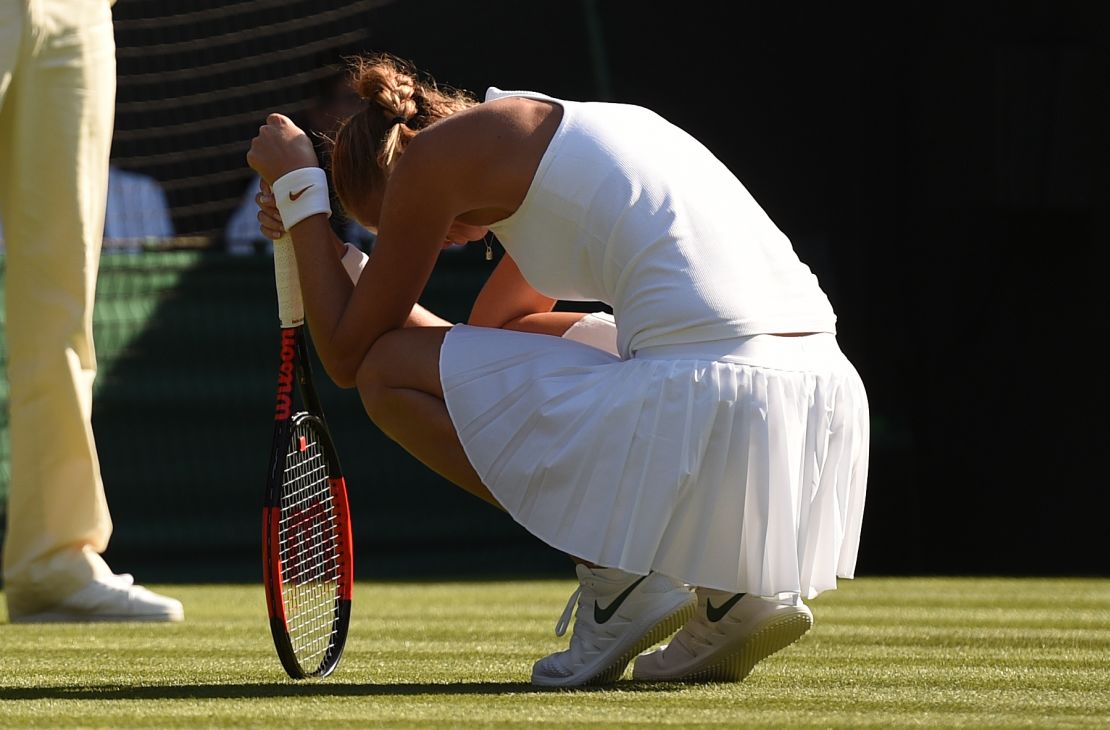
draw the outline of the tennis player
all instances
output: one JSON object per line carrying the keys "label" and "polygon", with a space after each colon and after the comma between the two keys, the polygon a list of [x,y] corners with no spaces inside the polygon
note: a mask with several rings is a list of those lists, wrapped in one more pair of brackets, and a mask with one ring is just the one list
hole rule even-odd
{"label": "tennis player", "polygon": [[[311,333],[327,372],[342,387],[357,387],[369,416],[383,431],[439,474],[506,511],[533,534],[576,559],[579,584],[555,630],[562,635],[577,602],[570,647],[536,661],[531,680],[549,687],[615,681],[634,658],[633,678],[670,681],[741,680],[759,660],[789,645],[810,629],[813,614],[803,602],[853,576],[864,503],[869,441],[868,405],[862,380],[836,343],[834,311],[812,272],[734,174],[697,140],[650,110],[633,105],[568,101],[533,92],[488,89],[481,104],[386,53],[362,58],[353,72],[366,107],[344,122],[336,134],[331,165],[337,193],[347,211],[378,235],[370,261],[337,239],[327,221],[326,185],[310,140],[283,115],[272,114],[252,142],[247,161],[262,177],[259,220],[264,234],[276,239],[287,227],[294,242]],[[442,248],[482,240],[492,231],[506,254],[476,299],[469,324],[452,325],[416,304]],[[611,305],[613,316],[553,311],[557,300],[599,301]],[[678,629],[666,647],[648,650]]]}

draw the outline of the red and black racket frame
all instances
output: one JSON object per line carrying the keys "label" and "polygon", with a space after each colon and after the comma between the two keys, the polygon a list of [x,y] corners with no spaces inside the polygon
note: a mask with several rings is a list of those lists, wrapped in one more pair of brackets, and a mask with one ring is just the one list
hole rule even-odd
{"label": "red and black racket frame", "polygon": [[[325,677],[333,671],[341,657],[349,624],[353,583],[353,546],[349,508],[345,482],[336,451],[324,418],[320,400],[313,384],[309,354],[303,326],[281,328],[281,345],[273,439],[263,512],[263,553],[264,583],[271,630],[278,655],[285,670],[292,678]],[[282,594],[282,566],[278,548],[281,513],[280,490],[284,474],[286,449],[294,429],[310,419],[325,437],[320,440],[321,452],[328,466],[329,486],[333,500],[339,536],[339,595],[333,643],[317,668],[306,670],[299,665],[290,641]],[[294,378],[303,401],[304,410],[294,410]]]}

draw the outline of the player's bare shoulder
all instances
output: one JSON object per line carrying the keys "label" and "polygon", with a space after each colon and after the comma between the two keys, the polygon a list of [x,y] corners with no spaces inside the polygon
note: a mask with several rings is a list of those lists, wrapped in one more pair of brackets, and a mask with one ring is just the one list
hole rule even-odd
{"label": "player's bare shoulder", "polygon": [[544,100],[521,97],[507,97],[477,105],[443,119],[428,127],[410,143],[406,156],[419,149],[419,155],[429,162],[434,160],[440,175],[452,175],[492,197],[484,200],[485,205],[498,204],[515,209],[523,201],[541,160],[562,119],[562,109],[558,104]]}

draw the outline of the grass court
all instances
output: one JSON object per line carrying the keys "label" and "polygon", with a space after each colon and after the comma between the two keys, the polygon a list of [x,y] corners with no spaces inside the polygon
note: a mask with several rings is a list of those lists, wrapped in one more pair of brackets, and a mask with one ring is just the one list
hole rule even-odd
{"label": "grass court", "polygon": [[14,625],[0,622],[0,727],[29,728],[525,727],[586,728],[669,726],[686,728],[807,727],[1046,727],[1103,728],[1110,726],[1110,579],[861,578],[811,601],[816,626],[796,644],[760,664],[744,683],[693,686],[638,684],[628,679],[601,689],[541,690],[528,684],[532,661],[566,645],[552,633],[555,621],[576,584],[571,580],[405,583],[361,582],[356,585],[350,634],[342,662],[331,678],[296,681],[286,678],[272,647],[261,585],[151,585],[183,601],[187,620],[177,625]]}

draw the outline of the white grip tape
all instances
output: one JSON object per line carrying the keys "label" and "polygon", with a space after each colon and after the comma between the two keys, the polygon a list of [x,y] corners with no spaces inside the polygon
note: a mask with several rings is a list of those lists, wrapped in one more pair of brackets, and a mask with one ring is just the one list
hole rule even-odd
{"label": "white grip tape", "polygon": [[305,167],[288,172],[273,183],[272,188],[285,230],[290,230],[294,225],[311,216],[320,213],[332,214],[329,189],[325,172],[320,167]]}
{"label": "white grip tape", "polygon": [[369,259],[368,255],[347,241],[344,245],[345,249],[341,262],[353,283],[357,284],[363,269]]}
{"label": "white grip tape", "polygon": [[290,235],[287,233],[274,242],[274,259],[279,318],[282,328],[301,326],[304,321],[304,309],[293,242]]}

